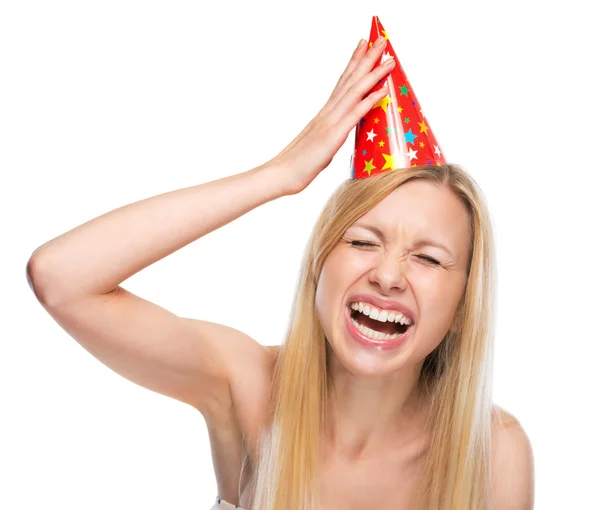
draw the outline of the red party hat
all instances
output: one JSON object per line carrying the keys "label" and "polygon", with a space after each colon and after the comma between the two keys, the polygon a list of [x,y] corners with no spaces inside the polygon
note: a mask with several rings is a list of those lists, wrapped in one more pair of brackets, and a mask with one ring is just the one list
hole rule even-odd
{"label": "red party hat", "polygon": [[382,25],[378,17],[374,15],[369,40],[369,46],[373,45],[376,39],[382,34],[386,40],[386,47],[380,61],[375,67],[390,58],[395,59],[396,64],[393,70],[370,91],[378,90],[387,84],[390,92],[380,101],[364,116],[356,127],[355,148],[352,160],[351,178],[367,178],[391,170],[413,166],[443,164],[445,160],[438,143],[423,114],[419,103]]}

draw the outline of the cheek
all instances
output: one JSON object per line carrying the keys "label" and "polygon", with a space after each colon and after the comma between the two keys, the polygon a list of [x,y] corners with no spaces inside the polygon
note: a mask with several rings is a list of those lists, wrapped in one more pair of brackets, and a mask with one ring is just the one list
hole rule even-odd
{"label": "cheek", "polygon": [[323,325],[323,319],[326,315],[326,311],[323,308],[326,302],[326,297],[323,283],[320,278],[317,287],[315,297],[315,304],[316,314]]}
{"label": "cheek", "polygon": [[327,266],[324,266],[321,272],[317,285],[315,297],[315,305],[317,316],[323,327],[326,331],[328,328],[328,319],[331,315],[329,310],[331,299],[331,292],[330,288],[331,284],[329,272]]}
{"label": "cheek", "polygon": [[450,328],[463,292],[462,285],[446,284],[440,284],[420,294],[420,309],[422,316],[430,318],[425,324],[433,343],[440,341]]}
{"label": "cheek", "polygon": [[343,307],[343,297],[351,283],[348,278],[348,272],[340,260],[329,258],[326,262],[323,267],[317,283],[315,298],[316,313],[323,327],[327,333],[331,334],[332,321],[340,314],[336,307]]}

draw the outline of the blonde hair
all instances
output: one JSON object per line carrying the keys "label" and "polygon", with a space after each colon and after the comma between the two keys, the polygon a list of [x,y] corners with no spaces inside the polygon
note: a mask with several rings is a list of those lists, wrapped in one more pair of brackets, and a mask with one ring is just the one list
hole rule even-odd
{"label": "blonde hair", "polygon": [[491,399],[492,360],[496,282],[495,254],[492,227],[483,195],[471,177],[457,165],[446,164],[439,166],[423,166],[391,171],[366,179],[349,179],[341,184],[327,202],[312,232],[305,252],[288,327],[274,373],[270,426],[262,431],[253,489],[252,510],[315,509],[317,472],[319,468],[321,433],[327,409],[328,373],[326,339],[315,309],[315,297],[318,279],[325,260],[347,228],[403,183],[421,178],[445,186],[463,202],[469,212],[470,224],[470,249],[465,290],[457,309],[453,324],[437,348],[424,359],[418,387],[429,396],[431,404],[427,429],[430,440],[425,455],[419,490],[419,510],[479,510],[491,508],[491,421],[496,411]]}

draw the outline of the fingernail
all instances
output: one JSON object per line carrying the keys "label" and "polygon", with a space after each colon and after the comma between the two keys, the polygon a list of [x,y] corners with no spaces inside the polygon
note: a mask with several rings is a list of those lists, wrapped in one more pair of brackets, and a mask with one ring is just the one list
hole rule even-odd
{"label": "fingernail", "polygon": [[388,59],[384,61],[383,66],[388,66],[394,63],[396,61],[392,58],[388,58]]}
{"label": "fingernail", "polygon": [[366,41],[365,39],[361,39],[358,44],[357,49],[360,49],[365,45]]}
{"label": "fingernail", "polygon": [[379,36],[375,44],[379,46],[383,44],[385,40],[386,39],[382,36]]}

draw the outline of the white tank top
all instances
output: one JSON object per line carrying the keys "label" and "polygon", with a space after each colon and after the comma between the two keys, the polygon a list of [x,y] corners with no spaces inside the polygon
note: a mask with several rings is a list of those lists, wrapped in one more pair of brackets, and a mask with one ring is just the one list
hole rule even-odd
{"label": "white tank top", "polygon": [[237,506],[228,502],[225,500],[217,496],[215,503],[210,510],[245,510],[243,507]]}

